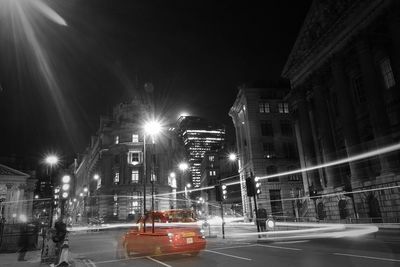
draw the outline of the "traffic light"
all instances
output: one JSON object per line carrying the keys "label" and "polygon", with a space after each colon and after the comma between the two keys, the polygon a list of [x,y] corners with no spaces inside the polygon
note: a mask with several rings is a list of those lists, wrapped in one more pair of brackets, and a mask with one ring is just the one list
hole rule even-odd
{"label": "traffic light", "polygon": [[222,185],[222,189],[223,197],[224,200],[227,199],[227,189],[226,191],[227,187],[226,185]]}
{"label": "traffic light", "polygon": [[216,185],[215,188],[216,197],[216,201],[220,202],[224,200],[223,199],[222,189],[221,185]]}
{"label": "traffic light", "polygon": [[257,177],[254,178],[255,182],[256,192],[257,195],[261,194],[261,182],[259,178]]}
{"label": "traffic light", "polygon": [[246,180],[246,184],[247,196],[249,196],[250,197],[255,195],[255,186],[253,177],[247,177]]}

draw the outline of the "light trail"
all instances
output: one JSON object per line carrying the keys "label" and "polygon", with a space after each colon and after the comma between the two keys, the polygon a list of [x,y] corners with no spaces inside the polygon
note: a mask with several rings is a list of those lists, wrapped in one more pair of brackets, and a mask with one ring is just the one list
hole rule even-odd
{"label": "light trail", "polygon": [[[275,174],[258,177],[261,180],[273,178],[305,172],[313,171],[318,169],[340,165],[346,163],[357,161],[368,158],[384,154],[390,153],[395,151],[400,150],[400,143],[391,145],[370,151],[362,153],[358,155],[330,162],[323,164],[312,166],[291,171],[283,172]],[[372,191],[376,191],[389,189],[396,188],[400,187],[400,186],[393,186],[389,187],[360,190],[350,192],[343,192],[320,195],[323,197],[334,196],[346,194],[351,194],[367,192]],[[210,186],[198,188],[187,190],[188,193],[193,192],[214,189],[215,185]],[[237,184],[244,183],[244,181],[234,181],[236,182],[223,183],[228,186]],[[282,199],[278,201],[291,200],[303,199],[307,199],[310,197],[301,197],[299,198],[292,198]],[[162,196],[173,194],[171,193],[164,193],[160,194],[156,194],[158,196],[164,195]],[[187,193],[183,190],[181,191],[177,191],[176,194],[182,194]],[[228,180],[238,175],[227,177]]]}

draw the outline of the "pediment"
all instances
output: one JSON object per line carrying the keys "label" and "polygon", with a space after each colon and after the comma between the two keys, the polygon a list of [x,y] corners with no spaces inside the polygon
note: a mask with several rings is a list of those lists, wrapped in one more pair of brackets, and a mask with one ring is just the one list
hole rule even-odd
{"label": "pediment", "polygon": [[362,11],[368,10],[372,6],[377,6],[383,0],[314,0],[306,17],[297,38],[282,72],[282,77],[292,79],[295,74],[309,58],[314,57],[323,50],[327,50],[327,47],[336,45],[334,39],[344,32],[346,27],[353,24],[351,22],[357,15],[361,15]]}
{"label": "pediment", "polygon": [[6,166],[2,164],[0,164],[0,177],[3,176],[7,176],[24,177],[30,177],[30,175],[17,170],[10,167]]}

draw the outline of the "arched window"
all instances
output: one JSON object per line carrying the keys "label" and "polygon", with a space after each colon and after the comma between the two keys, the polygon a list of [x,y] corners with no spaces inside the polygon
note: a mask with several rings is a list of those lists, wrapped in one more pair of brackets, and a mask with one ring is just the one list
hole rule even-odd
{"label": "arched window", "polygon": [[324,220],[326,216],[324,208],[324,205],[321,201],[319,204],[318,202],[317,211],[318,219],[320,220]]}
{"label": "arched window", "polygon": [[368,198],[369,213],[369,217],[372,218],[372,222],[381,222],[382,220],[381,216],[382,217],[380,209],[379,202],[376,198],[376,197],[371,194]]}

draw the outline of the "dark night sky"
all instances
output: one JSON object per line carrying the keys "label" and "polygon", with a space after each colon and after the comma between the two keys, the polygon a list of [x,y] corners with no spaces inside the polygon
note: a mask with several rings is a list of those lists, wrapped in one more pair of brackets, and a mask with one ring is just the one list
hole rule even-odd
{"label": "dark night sky", "polygon": [[46,2],[68,23],[68,27],[58,25],[32,7],[24,7],[28,28],[18,15],[11,24],[11,12],[0,12],[0,79],[1,86],[0,97],[1,126],[0,157],[14,154],[38,157],[51,150],[63,155],[72,155],[83,151],[91,136],[98,128],[99,116],[109,113],[114,105],[140,93],[144,82],[152,82],[155,88],[158,111],[170,120],[175,119],[181,111],[219,121],[232,128],[228,112],[236,96],[238,84],[259,80],[278,80],[282,69],[312,0],[250,1],[240,1],[240,4],[229,1],[121,0],[54,0]]}

